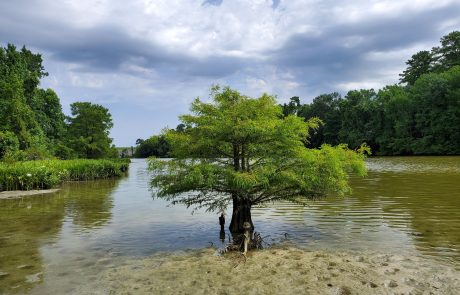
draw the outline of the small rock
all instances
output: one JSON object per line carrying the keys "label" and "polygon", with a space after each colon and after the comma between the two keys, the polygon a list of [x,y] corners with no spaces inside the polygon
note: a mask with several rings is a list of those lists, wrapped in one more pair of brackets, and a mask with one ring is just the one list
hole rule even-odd
{"label": "small rock", "polygon": [[354,257],[355,261],[358,262],[363,262],[364,261],[364,257],[362,256],[358,256]]}
{"label": "small rock", "polygon": [[378,285],[372,282],[368,282],[367,285],[371,288],[377,288],[378,286]]}
{"label": "small rock", "polygon": [[398,284],[393,280],[385,280],[384,283],[383,283],[386,288],[393,288],[398,286]]}
{"label": "small rock", "polygon": [[351,292],[349,288],[344,286],[339,286],[341,287],[335,287],[331,290],[331,294],[334,295],[351,295]]}

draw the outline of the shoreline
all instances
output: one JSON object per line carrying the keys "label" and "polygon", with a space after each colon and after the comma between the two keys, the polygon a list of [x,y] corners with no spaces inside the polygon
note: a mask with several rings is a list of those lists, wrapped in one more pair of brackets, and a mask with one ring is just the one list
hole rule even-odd
{"label": "shoreline", "polygon": [[210,248],[167,254],[163,253],[143,258],[127,258],[122,265],[112,267],[99,274],[95,284],[90,284],[77,292],[84,294],[256,294],[329,294],[333,295],[366,294],[460,294],[460,273],[452,266],[429,259],[395,254],[373,253],[360,253],[344,251],[310,251],[290,245],[280,245],[268,249],[248,252],[247,260],[237,252],[231,252],[220,255],[215,248]]}
{"label": "shoreline", "polygon": [[25,197],[30,196],[45,194],[49,194],[54,193],[60,190],[59,188],[54,188],[56,189],[33,190],[23,191],[22,190],[8,191],[4,191],[0,192],[0,200],[5,199],[16,199]]}

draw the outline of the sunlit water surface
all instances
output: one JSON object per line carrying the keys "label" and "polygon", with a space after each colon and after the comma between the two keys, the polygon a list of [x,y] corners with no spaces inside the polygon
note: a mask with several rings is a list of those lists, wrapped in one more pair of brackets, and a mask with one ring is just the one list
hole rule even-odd
{"label": "sunlit water surface", "polygon": [[[41,294],[60,293],[71,293],[78,286],[96,279],[99,271],[119,265],[133,256],[140,257],[160,252],[167,252],[222,245],[219,235],[218,214],[201,211],[191,214],[191,210],[180,206],[169,206],[165,201],[151,198],[146,160],[134,159],[131,164],[128,176],[119,179],[65,184],[59,193],[29,197],[15,200],[0,200],[0,294],[21,293]],[[287,238],[300,246],[310,249],[341,249],[357,251],[375,251],[404,253],[432,258],[460,269],[460,157],[395,157],[368,159],[368,177],[351,179],[353,195],[345,198],[331,197],[311,202],[308,207],[287,203],[270,204],[253,210],[253,218],[256,228],[269,244]]]}

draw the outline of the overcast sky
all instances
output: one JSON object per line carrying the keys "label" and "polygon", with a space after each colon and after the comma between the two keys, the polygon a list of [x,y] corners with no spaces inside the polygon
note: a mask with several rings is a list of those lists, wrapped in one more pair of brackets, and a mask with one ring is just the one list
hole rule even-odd
{"label": "overcast sky", "polygon": [[53,0],[0,0],[0,42],[2,46],[11,43],[28,48],[43,55],[45,68],[51,74],[42,81],[41,87],[54,89],[61,99],[64,110],[68,114],[70,102],[89,101],[104,105],[112,113],[114,124],[111,134],[117,146],[132,146],[137,138],[147,138],[167,126],[173,128],[178,124],[177,116],[188,112],[189,104],[197,95],[207,100],[210,86],[214,83],[230,86],[249,96],[258,96],[264,92],[277,95],[280,103],[285,102],[292,96],[299,96],[302,102],[309,102],[318,94],[337,91],[344,94],[351,89],[380,87],[398,82],[398,75],[405,67],[405,61],[418,51],[438,45],[440,37],[460,28],[460,0],[395,0],[381,1],[359,0],[348,1],[294,0],[91,0],[58,1]]}

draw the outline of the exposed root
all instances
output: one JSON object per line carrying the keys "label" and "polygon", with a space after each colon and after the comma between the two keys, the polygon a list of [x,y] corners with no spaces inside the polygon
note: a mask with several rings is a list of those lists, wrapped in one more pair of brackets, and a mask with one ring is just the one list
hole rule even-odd
{"label": "exposed root", "polygon": [[269,236],[262,237],[260,233],[254,232],[251,238],[250,234],[249,237],[244,234],[238,235],[239,236],[234,236],[233,241],[228,244],[222,249],[218,250],[221,255],[229,252],[237,251],[241,251],[240,253],[246,258],[247,251],[255,249],[260,250],[264,248],[265,244],[267,249],[272,245],[267,242],[263,239],[269,237]]}

